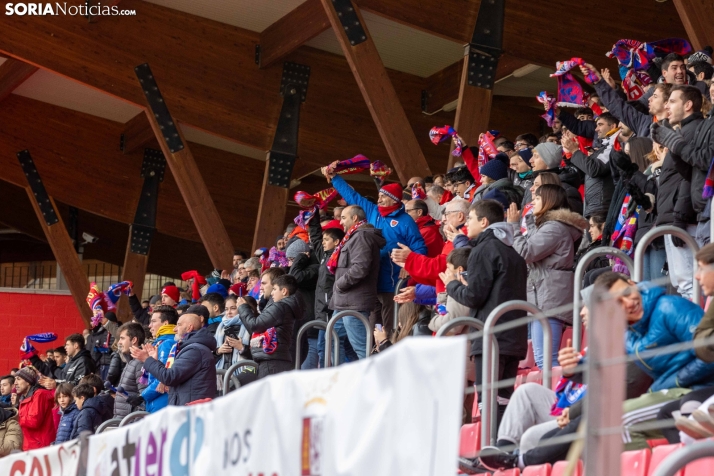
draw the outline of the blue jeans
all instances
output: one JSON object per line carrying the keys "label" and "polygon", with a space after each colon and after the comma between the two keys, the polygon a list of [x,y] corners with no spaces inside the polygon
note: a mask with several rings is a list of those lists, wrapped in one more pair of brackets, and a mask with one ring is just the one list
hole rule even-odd
{"label": "blue jeans", "polygon": [[[366,329],[365,326],[359,318],[351,316],[345,316],[342,320],[342,322],[338,321],[335,326],[335,329],[342,324],[349,340],[349,342],[353,349],[359,359],[363,359],[367,357],[367,352],[372,349],[366,349],[366,332],[372,329]],[[363,311],[356,311],[368,319],[370,314],[369,312]]]}
{"label": "blue jeans", "polygon": [[325,360],[325,331],[320,330],[318,331],[317,346],[318,358],[319,368],[323,368]]}
{"label": "blue jeans", "polygon": [[[544,354],[543,341],[543,334],[542,327],[539,321],[533,321],[531,329],[532,342],[535,360],[538,368],[542,370],[543,366],[543,358]],[[552,364],[553,366],[557,365],[557,360],[564,323],[558,319],[550,318],[548,320],[550,325],[552,341],[552,347],[551,351],[552,355]]]}
{"label": "blue jeans", "polygon": [[314,369],[318,368],[319,363],[318,342],[319,338],[314,338],[308,337],[308,353],[306,357],[301,366],[301,370]]}
{"label": "blue jeans", "polygon": [[[658,280],[666,276],[661,272],[666,260],[666,249],[656,249],[652,246],[649,246],[644,254],[643,269],[643,281],[651,281]],[[666,286],[666,283],[660,281],[660,286]]]}

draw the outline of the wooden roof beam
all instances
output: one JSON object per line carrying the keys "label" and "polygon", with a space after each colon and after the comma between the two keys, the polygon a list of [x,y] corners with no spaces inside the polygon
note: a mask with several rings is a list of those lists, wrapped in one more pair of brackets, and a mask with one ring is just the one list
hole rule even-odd
{"label": "wooden roof beam", "polygon": [[0,102],[6,98],[19,86],[27,79],[38,70],[38,68],[22,61],[17,60],[13,58],[7,58],[0,66]]}
{"label": "wooden roof beam", "polygon": [[121,149],[124,154],[129,154],[147,146],[153,144],[154,148],[158,148],[154,132],[144,111],[142,111],[133,118],[126,122],[121,137]]}
{"label": "wooden roof beam", "polygon": [[701,50],[705,45],[714,46],[714,32],[711,27],[714,22],[714,4],[709,0],[672,0],[675,6],[693,46],[697,50]]}

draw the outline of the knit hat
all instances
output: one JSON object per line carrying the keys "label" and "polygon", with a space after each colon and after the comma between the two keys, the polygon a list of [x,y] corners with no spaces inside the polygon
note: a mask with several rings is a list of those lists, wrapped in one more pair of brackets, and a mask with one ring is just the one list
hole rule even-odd
{"label": "knit hat", "polygon": [[152,306],[156,305],[158,302],[160,305],[161,297],[160,295],[155,295],[151,297],[149,301],[149,305]]}
{"label": "knit hat", "polygon": [[700,61],[712,64],[712,57],[710,52],[705,50],[701,50],[696,52],[689,56],[688,60],[688,64]]}
{"label": "knit hat", "polygon": [[561,147],[551,142],[542,143],[535,147],[535,151],[537,151],[549,169],[551,169],[559,167],[562,159],[562,151]]}
{"label": "knit hat", "polygon": [[532,151],[530,148],[526,148],[521,150],[517,152],[520,157],[528,166],[532,168],[531,160],[533,155]]}
{"label": "knit hat", "polygon": [[492,160],[498,160],[504,163],[504,166],[505,164],[507,168],[510,166],[510,158],[506,153],[500,152],[494,156]]}
{"label": "knit hat", "polygon": [[220,295],[225,299],[228,295],[228,291],[227,290],[223,285],[219,283],[212,284],[214,285],[209,286],[207,290],[206,289],[206,294],[211,293],[216,293]]}
{"label": "knit hat", "polygon": [[116,314],[114,312],[108,311],[110,312],[105,313],[104,317],[108,320],[112,322],[117,323],[118,322]]}
{"label": "knit hat", "polygon": [[310,250],[309,246],[301,240],[296,240],[287,248],[286,253],[286,257],[289,259],[295,259],[299,254],[309,252]]}
{"label": "knit hat", "polygon": [[35,371],[30,368],[26,367],[21,369],[15,373],[15,377],[20,377],[32,386],[37,385],[38,381],[38,377]]}
{"label": "knit hat", "polygon": [[510,201],[508,197],[502,192],[496,188],[495,188],[485,193],[482,200],[493,200],[499,202],[504,207],[504,211],[508,209],[510,205]]}
{"label": "knit hat", "polygon": [[161,292],[162,295],[166,294],[169,297],[174,301],[177,302],[180,300],[180,293],[178,289],[175,285],[168,285],[163,288]]}
{"label": "knit hat", "polygon": [[482,176],[486,176],[496,181],[508,177],[508,168],[503,162],[499,160],[493,159],[483,165],[480,169],[480,173]]}
{"label": "knit hat", "polygon": [[401,202],[401,198],[403,193],[403,190],[400,184],[396,183],[385,184],[381,189],[380,187],[379,193],[383,194],[392,199],[397,203]]}
{"label": "knit hat", "polygon": [[190,306],[189,306],[183,314],[193,314],[203,318],[204,321],[208,321],[210,317],[210,313],[206,307],[200,304],[195,304]]}

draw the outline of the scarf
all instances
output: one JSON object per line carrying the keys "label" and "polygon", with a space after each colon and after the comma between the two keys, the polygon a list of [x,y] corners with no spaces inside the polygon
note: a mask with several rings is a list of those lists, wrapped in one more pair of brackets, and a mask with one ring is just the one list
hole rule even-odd
{"label": "scarf", "polygon": [[426,193],[423,188],[419,182],[415,182],[412,186],[411,189],[411,193],[413,201],[414,200],[425,200],[427,196]]}
{"label": "scarf", "polygon": [[709,170],[706,177],[704,185],[702,194],[702,198],[707,199],[711,199],[714,195],[714,157],[711,162]]}
{"label": "scarf", "polygon": [[378,206],[378,211],[382,217],[386,217],[392,213],[402,208],[402,204],[403,203],[399,202],[395,204],[394,205],[385,207],[382,206]]}
{"label": "scarf", "polygon": [[171,368],[175,360],[176,352],[177,354],[178,343],[174,343],[169,353],[166,364],[165,363],[165,368]]}
{"label": "scarf", "polygon": [[645,94],[644,87],[645,87],[653,82],[649,75],[643,72],[630,69],[626,74],[622,81],[622,85],[629,101],[640,99]]}
{"label": "scarf", "polygon": [[[242,321],[238,315],[232,318],[223,319],[216,330],[215,336],[218,348],[225,342],[225,328],[241,326],[240,336],[239,337],[244,345],[248,345],[250,340],[250,339],[245,340],[248,336],[242,325]],[[231,356],[231,366],[241,360],[240,355],[237,349],[233,349]],[[225,358],[227,354],[221,354],[216,364],[216,369],[221,369],[225,368]]]}
{"label": "scarf", "polygon": [[521,220],[520,225],[520,229],[522,236],[526,236],[528,232],[527,225],[527,217],[533,214],[534,205],[532,201],[523,207]]}
{"label": "scarf", "polygon": [[[500,135],[499,131],[491,130],[484,133],[479,137],[478,144],[478,157],[477,162],[479,168],[496,156],[498,151],[494,143],[495,139]],[[474,177],[474,178],[478,183],[480,178]]]}
{"label": "scarf", "polygon": [[537,97],[536,96],[537,101],[543,105],[545,109],[545,113],[541,116],[547,123],[548,127],[552,127],[555,119],[556,98],[545,91],[541,91]]}
{"label": "scarf", "polygon": [[354,224],[347,232],[339,244],[335,248],[326,265],[330,273],[334,275],[337,268],[340,253],[342,249],[352,235],[361,227],[367,223],[366,219]]}
{"label": "scarf", "polygon": [[206,279],[195,270],[191,270],[181,274],[181,279],[185,281],[192,280],[192,299],[195,303],[200,299],[201,295],[200,291],[200,287],[207,284]]}
{"label": "scarf", "polygon": [[272,263],[277,263],[278,266],[283,267],[289,267],[288,261],[286,257],[285,251],[279,251],[276,247],[272,247],[269,252],[268,260]]}
{"label": "scarf", "polygon": [[29,359],[36,354],[36,350],[30,342],[45,343],[54,341],[57,339],[57,335],[52,332],[48,332],[44,333],[41,333],[29,335],[24,338],[20,348],[20,359],[23,360]]}
{"label": "scarf", "polygon": [[320,209],[325,209],[331,201],[335,199],[339,193],[332,187],[318,192],[314,196],[302,191],[297,191],[294,197],[296,202],[303,210],[300,211],[294,221],[295,224],[300,228],[305,229],[307,224],[314,214],[319,212]]}
{"label": "scarf", "polygon": [[461,156],[464,145],[463,141],[459,138],[457,133],[452,126],[448,125],[441,127],[435,126],[430,130],[429,135],[431,142],[436,145],[447,140],[452,140],[454,144],[454,149],[452,152],[452,156]]}
{"label": "scarf", "polygon": [[[556,394],[556,400],[551,409],[551,416],[560,416],[565,408],[568,408],[580,400],[586,395],[587,385],[573,382],[568,378],[562,376],[554,390]],[[582,365],[585,361],[586,348],[580,353],[583,358],[579,361]]]}
{"label": "scarf", "polygon": [[[617,221],[611,237],[612,241],[612,246],[621,250],[631,257],[634,251],[634,240],[638,225],[639,215],[643,207],[639,206],[635,206],[632,212],[630,207],[635,205],[630,194],[627,194],[620,209]],[[615,257],[614,262],[613,271],[629,275],[629,270],[623,261]]]}
{"label": "scarf", "polygon": [[328,172],[340,175],[355,174],[367,169],[370,167],[370,162],[368,158],[363,155],[359,154],[352,158],[342,161],[336,161],[327,166]]}
{"label": "scarf", "polygon": [[[575,78],[570,71],[575,68],[585,65],[585,61],[581,58],[574,57],[569,60],[556,63],[556,72],[549,76],[557,78],[558,90],[556,102],[559,106],[573,107],[577,108],[582,106],[583,102],[583,90],[581,85]],[[591,70],[586,77],[587,82],[597,82],[597,75]]]}
{"label": "scarf", "polygon": [[157,336],[157,338],[164,335],[175,334],[175,325],[171,324],[164,324],[162,325],[161,325],[157,332],[156,338]]}
{"label": "scarf", "polygon": [[383,163],[381,161],[377,160],[370,165],[370,175],[373,179],[378,189],[383,187],[385,181],[392,172],[392,169],[387,166]]}
{"label": "scarf", "polygon": [[[470,185],[464,192],[464,199],[470,201],[468,202],[472,202],[474,197],[475,197],[475,193],[477,186],[476,182],[475,184]],[[474,193],[471,192],[473,191]]]}
{"label": "scarf", "polygon": [[130,281],[123,281],[118,283],[110,285],[106,293],[107,303],[107,311],[116,311],[116,304],[123,293],[128,296],[132,293],[133,283]]}
{"label": "scarf", "polygon": [[691,52],[692,48],[689,42],[683,39],[677,38],[670,38],[652,42],[641,42],[636,40],[626,39],[622,39],[616,42],[610,51],[606,53],[607,57],[616,59],[619,64],[619,70],[621,78],[624,79],[630,69],[639,71],[648,69],[652,60],[656,57],[663,57],[670,53],[675,53],[684,56]]}

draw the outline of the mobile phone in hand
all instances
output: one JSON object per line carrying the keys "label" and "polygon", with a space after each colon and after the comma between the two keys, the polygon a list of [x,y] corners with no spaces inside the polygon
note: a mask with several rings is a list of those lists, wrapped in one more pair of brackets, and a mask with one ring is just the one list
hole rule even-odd
{"label": "mobile phone in hand", "polygon": [[382,331],[383,330],[383,326],[380,324],[376,324],[375,327],[378,331]]}

